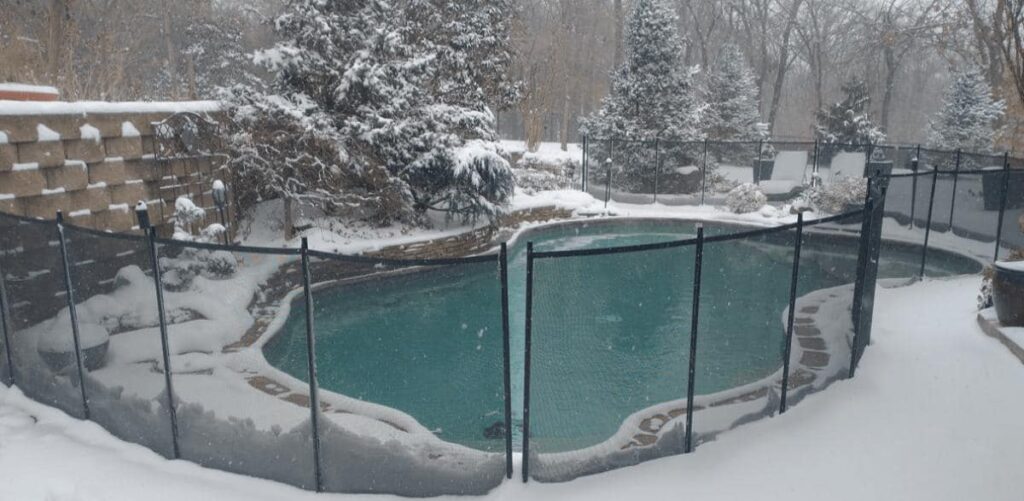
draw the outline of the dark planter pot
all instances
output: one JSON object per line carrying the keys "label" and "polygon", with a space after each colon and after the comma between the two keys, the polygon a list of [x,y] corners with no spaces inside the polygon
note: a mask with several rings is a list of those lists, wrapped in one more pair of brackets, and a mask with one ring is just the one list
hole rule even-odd
{"label": "dark planter pot", "polygon": [[878,173],[881,175],[886,176],[891,175],[893,171],[893,161],[869,161],[866,166],[865,177],[870,177]]}
{"label": "dark planter pot", "polygon": [[774,159],[767,160],[761,159],[754,159],[753,164],[754,173],[753,175],[754,183],[757,184],[761,181],[767,181],[771,179],[774,167]]}
{"label": "dark planter pot", "polygon": [[1024,327],[1024,270],[1015,270],[996,262],[993,283],[993,298],[999,320],[1002,325],[1012,327]]}
{"label": "dark planter pot", "polygon": [[[993,170],[992,174],[987,173],[982,176],[984,207],[986,211],[998,211],[1002,202],[1002,186],[1004,174],[1002,170]],[[1009,175],[1009,190],[1007,194],[1007,209],[1016,209],[1024,207],[1024,171],[1011,171]]]}
{"label": "dark planter pot", "polygon": [[[51,370],[58,373],[65,371],[72,367],[76,364],[75,356],[74,352],[53,352],[39,351],[39,355]],[[89,372],[102,368],[105,364],[109,345],[109,341],[93,347],[82,350],[82,356],[84,369]]]}

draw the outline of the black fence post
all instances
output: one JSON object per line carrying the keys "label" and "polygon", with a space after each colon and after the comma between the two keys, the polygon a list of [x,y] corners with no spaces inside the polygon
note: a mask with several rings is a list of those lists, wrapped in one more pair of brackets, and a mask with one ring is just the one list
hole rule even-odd
{"label": "black fence post", "polygon": [[951,200],[949,223],[949,228],[952,233],[953,227],[957,194],[958,182],[958,178],[961,166],[961,149],[957,149],[956,154],[956,163],[953,175],[953,186]]}
{"label": "black fence post", "polygon": [[608,151],[609,154],[605,161],[606,171],[606,187],[604,205],[606,209],[610,198],[610,193],[612,177],[612,160],[614,140],[609,140]]}
{"label": "black fence post", "polygon": [[788,387],[790,371],[790,362],[795,320],[796,296],[798,291],[799,273],[799,268],[803,234],[804,216],[803,212],[798,214],[798,218],[796,238],[794,246],[794,257],[791,280],[789,307],[787,323],[786,339],[784,348],[783,363],[783,373],[780,403],[780,414],[787,410],[787,403]]}
{"label": "black fence post", "polygon": [[1010,172],[1009,153],[1004,153],[1004,164],[1002,184],[1000,208],[998,219],[995,248],[994,261],[998,261],[1000,253],[1003,227],[1005,222],[1005,213],[1007,208]]}
{"label": "black fence post", "polygon": [[581,191],[586,192],[588,191],[588,175],[589,151],[588,136],[584,133],[582,140],[582,151],[581,174]]}
{"label": "black fence post", "polygon": [[8,302],[4,280],[4,274],[2,266],[0,264],[0,332],[4,336],[2,337],[5,358],[8,370],[8,374],[0,382],[12,386],[16,384],[16,380],[13,361],[10,339],[12,331],[8,306]]}
{"label": "black fence post", "polygon": [[814,179],[818,177],[819,165],[819,141],[815,138],[814,145],[813,159],[812,170],[812,185]]}
{"label": "black fence post", "polygon": [[701,201],[700,205],[704,206],[705,202],[707,184],[707,178],[708,156],[708,146],[709,142],[707,138],[705,138],[703,144],[703,159],[702,178]]}
{"label": "black fence post", "polygon": [[154,279],[157,304],[157,308],[164,374],[168,409],[171,428],[173,459],[180,459],[179,433],[170,362],[170,352],[162,282],[162,276],[159,264],[159,259],[156,241],[157,232],[156,228],[152,226],[146,229],[148,238],[148,248]]}
{"label": "black fence post", "polygon": [[660,138],[656,137],[655,142],[655,166],[654,189],[654,194],[653,201],[655,204],[657,203],[658,195],[660,168]]}
{"label": "black fence post", "polygon": [[930,235],[934,208],[935,194],[938,177],[938,166],[933,166],[932,182],[927,221],[926,226],[925,237],[923,246],[919,279],[923,279],[925,275]]}
{"label": "black fence post", "polygon": [[74,288],[71,271],[64,228],[62,211],[57,212],[56,223],[63,267],[63,271],[66,288],[66,298],[68,306],[71,325],[79,387],[81,394],[84,417],[87,421],[90,417],[90,412],[86,395],[84,373],[78,320],[75,301]]}
{"label": "black fence post", "polygon": [[870,342],[878,264],[881,245],[881,235],[888,178],[877,172],[869,178],[860,241],[860,250],[858,258],[857,276],[854,293],[852,313],[854,332],[854,339],[852,344],[849,377],[853,378],[863,351]]}
{"label": "black fence post", "polygon": [[915,219],[916,217],[916,203],[918,187],[918,175],[920,155],[920,146],[918,145],[915,155],[911,161],[912,181],[911,206],[910,211],[910,228],[913,229],[916,223]]}
{"label": "black fence post", "polygon": [[758,147],[756,163],[754,167],[753,174],[752,178],[755,185],[759,185],[760,179],[760,173],[762,168],[763,152],[763,140],[758,140]]}
{"label": "black fence post", "polygon": [[695,250],[695,260],[691,322],[691,332],[689,354],[687,393],[686,427],[685,434],[684,453],[692,453],[693,420],[695,391],[696,362],[699,321],[699,313],[701,286],[701,277],[704,241],[704,229],[702,224],[697,226],[697,242]]}
{"label": "black fence post", "polygon": [[533,242],[527,242],[527,257],[525,299],[524,346],[524,384],[523,407],[522,481],[526,483],[529,478],[529,454],[530,394],[531,372],[532,327],[533,279]]}
{"label": "black fence post", "polygon": [[312,430],[315,488],[317,492],[323,492],[323,481],[321,459],[321,448],[319,432],[319,416],[320,410],[319,406],[314,327],[314,305],[312,295],[307,237],[303,237],[301,243],[301,260],[303,287],[305,304],[306,335],[307,347],[307,362],[309,382],[311,423]]}
{"label": "black fence post", "polygon": [[512,411],[511,388],[511,369],[510,354],[511,350],[510,339],[508,281],[508,262],[507,243],[502,242],[500,249],[500,270],[502,313],[503,343],[503,378],[504,400],[506,469],[506,478],[511,479],[513,475],[512,455],[513,451],[512,432]]}

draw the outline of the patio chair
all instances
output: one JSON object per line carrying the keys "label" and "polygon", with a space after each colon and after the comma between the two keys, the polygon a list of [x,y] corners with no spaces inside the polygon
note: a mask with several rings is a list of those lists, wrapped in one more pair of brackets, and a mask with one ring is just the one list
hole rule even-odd
{"label": "patio chair", "polygon": [[771,200],[787,200],[799,194],[804,188],[808,163],[808,153],[804,151],[780,151],[776,155],[773,169],[769,180],[760,181],[759,186],[762,192]]}
{"label": "patio chair", "polygon": [[866,164],[866,158],[864,152],[840,152],[833,157],[831,164],[831,179],[836,180],[842,177],[851,178],[863,178],[865,174]]}

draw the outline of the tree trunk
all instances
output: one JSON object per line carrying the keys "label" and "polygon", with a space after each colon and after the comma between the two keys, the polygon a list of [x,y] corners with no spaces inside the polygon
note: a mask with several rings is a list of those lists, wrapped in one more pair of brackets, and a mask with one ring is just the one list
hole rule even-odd
{"label": "tree trunk", "polygon": [[70,14],[70,4],[72,0],[51,0],[48,15],[47,25],[46,70],[49,83],[58,84],[60,79],[60,71],[64,53],[64,39]]}
{"label": "tree trunk", "polygon": [[890,116],[896,81],[896,73],[899,67],[897,59],[891,48],[887,47],[884,52],[884,56],[886,68],[885,82],[880,121],[880,127],[883,132],[888,133],[890,125]]}
{"label": "tree trunk", "polygon": [[792,31],[796,23],[797,15],[803,0],[796,0],[793,5],[788,18],[783,34],[780,50],[778,69],[773,89],[772,100],[769,117],[769,133],[774,135],[778,113],[781,103],[781,95],[789,65],[789,43]]}
{"label": "tree trunk", "polygon": [[614,31],[614,42],[615,46],[614,61],[614,67],[617,68],[624,62],[623,43],[624,15],[623,0],[614,0],[614,22],[615,26]]}

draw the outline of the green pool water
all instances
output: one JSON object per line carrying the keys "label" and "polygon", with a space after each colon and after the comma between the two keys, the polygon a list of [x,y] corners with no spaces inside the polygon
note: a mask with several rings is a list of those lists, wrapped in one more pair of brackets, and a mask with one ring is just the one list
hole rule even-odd
{"label": "green pool water", "polygon": [[[685,398],[692,297],[693,246],[647,252],[535,260],[531,395],[531,442],[540,453],[573,450],[602,442],[616,432],[625,417],[657,403]],[[499,269],[493,262],[464,265],[411,269],[373,279],[322,288],[314,294],[318,378],[321,388],[403,411],[445,440],[484,450],[503,450],[503,353]],[[788,303],[795,231],[753,239],[709,244],[705,247],[696,383],[697,394],[716,392],[759,380],[779,370],[784,339],[782,314]],[[509,297],[513,422],[513,435],[518,445],[522,412],[526,241],[533,241],[536,251],[600,248],[678,240],[693,236],[692,222],[620,221],[545,227],[526,234],[510,248]],[[858,243],[856,239],[810,232],[804,237],[799,286],[800,294],[854,282]],[[307,379],[304,303],[297,301],[281,331],[262,350],[270,363],[298,379]],[[921,255],[912,246],[886,246],[880,266],[880,277],[906,277],[916,274]],[[930,261],[930,276],[978,272],[976,262],[951,256]],[[708,235],[742,231],[735,227],[709,227]]]}

